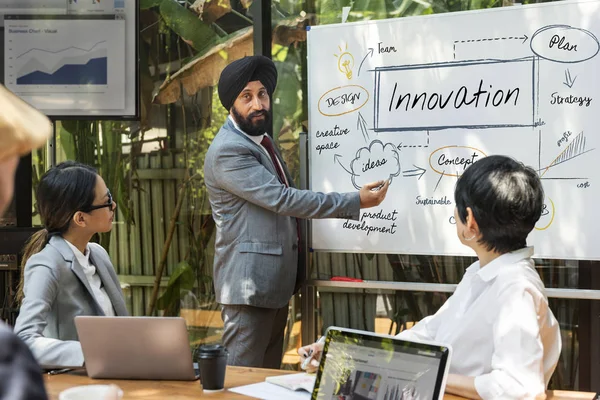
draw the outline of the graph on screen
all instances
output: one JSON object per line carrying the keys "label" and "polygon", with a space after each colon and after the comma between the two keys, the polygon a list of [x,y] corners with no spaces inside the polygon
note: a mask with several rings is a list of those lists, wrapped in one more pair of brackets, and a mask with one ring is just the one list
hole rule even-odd
{"label": "graph on screen", "polygon": [[[108,85],[108,53],[105,39],[96,43],[89,49],[73,46],[56,51],[34,48],[26,51],[15,58],[27,58],[27,60],[17,73],[16,85]],[[57,55],[61,57],[53,67],[49,68],[41,61],[49,55]]]}
{"label": "graph on screen", "polygon": [[8,88],[39,109],[48,111],[55,110],[85,109],[108,110],[123,108],[125,104],[125,20],[101,15],[97,17],[68,15],[52,18],[5,19],[5,81]]}

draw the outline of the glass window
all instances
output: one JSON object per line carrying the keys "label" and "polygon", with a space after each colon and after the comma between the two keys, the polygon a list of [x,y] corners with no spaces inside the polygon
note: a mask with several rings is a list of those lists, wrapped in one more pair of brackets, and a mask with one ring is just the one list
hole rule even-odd
{"label": "glass window", "polygon": [[[109,253],[125,294],[130,315],[154,315],[181,316],[186,319],[192,348],[204,343],[220,342],[222,323],[219,306],[215,303],[212,282],[212,266],[215,228],[203,179],[204,154],[228,114],[221,105],[214,86],[223,67],[232,60],[252,52],[252,16],[249,10],[250,0],[233,1],[207,2],[204,7],[194,7],[191,2],[167,2],[160,6],[152,6],[158,2],[143,2],[140,17],[140,70],[141,122],[66,120],[56,122],[55,149],[39,150],[33,157],[33,190],[50,164],[49,153],[54,152],[56,163],[66,160],[75,160],[94,166],[110,188],[117,205],[112,231],[95,238]],[[40,226],[41,222],[38,215],[33,224]],[[157,278],[160,283],[157,292],[154,287]]]}
{"label": "glass window", "polygon": [[[204,186],[202,169],[205,152],[227,115],[218,98],[215,87],[220,71],[231,60],[253,52],[252,40],[261,27],[252,27],[251,0],[206,2],[204,10],[194,8],[191,1],[169,2],[170,7],[151,7],[141,10],[140,66],[142,119],[139,123],[108,121],[59,121],[56,126],[56,148],[39,150],[33,154],[33,187],[50,164],[50,152],[55,152],[56,161],[74,159],[95,166],[106,181],[119,205],[112,232],[97,239],[109,252],[126,294],[128,307],[132,315],[181,315],[188,322],[191,346],[220,341],[222,327],[220,311],[213,298],[212,271],[215,228]],[[279,73],[279,83],[273,98],[273,133],[297,184],[300,176],[299,137],[307,129],[306,26],[341,22],[343,6],[351,6],[348,22],[505,6],[512,2],[493,0],[480,1],[452,0],[445,1],[387,0],[343,2],[329,0],[271,1],[272,31],[272,55]],[[317,302],[319,325],[309,336],[314,337],[331,324],[385,333],[396,333],[437,310],[451,293],[324,289],[318,291]],[[334,276],[349,276],[368,280],[456,284],[474,259],[463,257],[313,253],[311,257],[311,278],[327,280]],[[563,353],[550,387],[564,389],[587,389],[592,379],[580,371],[590,371],[590,354],[598,346],[591,339],[598,335],[598,327],[592,321],[598,310],[598,301],[551,299],[550,304],[561,325],[563,336]],[[596,263],[555,260],[537,260],[538,271],[547,288],[600,289]],[[290,302],[291,315],[286,333],[286,351],[283,364],[292,368],[299,366],[296,350],[301,344],[300,323],[301,313],[299,297]],[[41,224],[34,203],[34,226]],[[161,280],[156,294],[153,287],[157,275]]]}

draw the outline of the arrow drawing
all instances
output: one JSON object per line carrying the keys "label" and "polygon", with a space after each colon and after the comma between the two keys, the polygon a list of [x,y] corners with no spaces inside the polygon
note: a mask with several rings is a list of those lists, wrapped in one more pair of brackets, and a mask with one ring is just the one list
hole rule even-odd
{"label": "arrow drawing", "polygon": [[360,72],[363,64],[366,59],[369,55],[372,57],[374,52],[374,50],[373,48],[369,48],[369,52],[368,50],[367,54],[363,59],[360,64],[357,76],[360,76]]}
{"label": "arrow drawing", "polygon": [[512,40],[522,40],[522,45],[530,38],[525,34],[522,36],[511,36],[505,37],[483,38],[479,39],[459,40],[455,40],[453,44],[453,56],[456,60],[456,48],[458,43],[465,43],[484,42],[489,41]]}
{"label": "arrow drawing", "polygon": [[339,159],[343,157],[342,156],[338,154],[335,154],[334,157],[334,163],[336,163],[336,162],[349,174],[355,176],[361,176],[356,174],[355,174],[347,169],[341,162]]}
{"label": "arrow drawing", "polygon": [[573,78],[571,76],[569,69],[566,69],[565,74],[565,82],[562,83],[564,84],[570,88],[573,86],[577,77]]}
{"label": "arrow drawing", "polygon": [[522,40],[522,45],[526,42],[529,37],[526,34],[520,37],[518,36],[499,37],[491,38],[473,39],[465,40],[457,40],[453,42],[455,43],[468,43],[477,42],[488,41],[509,40]]}
{"label": "arrow drawing", "polygon": [[357,125],[357,129],[360,129],[363,135],[363,137],[366,143],[370,143],[370,140],[366,123],[366,121],[359,111],[358,116]]}
{"label": "arrow drawing", "polygon": [[427,134],[427,140],[426,144],[420,144],[404,145],[403,142],[396,146],[399,151],[401,151],[403,147],[404,148],[425,148],[429,147],[430,139],[430,133],[428,129]]}
{"label": "arrow drawing", "polygon": [[404,171],[403,176],[406,177],[419,176],[418,180],[420,180],[422,176],[426,173],[426,169],[419,167],[413,164],[413,165],[415,168],[416,169],[408,170]]}
{"label": "arrow drawing", "polygon": [[586,146],[586,137],[583,132],[583,131],[577,135],[571,142],[547,167],[540,169],[540,179],[547,173],[549,169],[554,167],[558,165],[571,160],[584,154],[594,150],[595,149],[588,149]]}

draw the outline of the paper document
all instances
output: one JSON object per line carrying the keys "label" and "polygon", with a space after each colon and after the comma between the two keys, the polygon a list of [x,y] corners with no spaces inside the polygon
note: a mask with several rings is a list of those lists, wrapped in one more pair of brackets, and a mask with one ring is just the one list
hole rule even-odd
{"label": "paper document", "polygon": [[311,400],[311,393],[304,391],[294,391],[266,382],[262,382],[258,383],[229,389],[229,391],[255,398],[265,400],[279,400],[283,399],[290,400]]}
{"label": "paper document", "polygon": [[310,393],[312,393],[316,380],[316,374],[300,373],[297,374],[290,374],[275,376],[267,377],[264,381],[295,391],[304,390]]}

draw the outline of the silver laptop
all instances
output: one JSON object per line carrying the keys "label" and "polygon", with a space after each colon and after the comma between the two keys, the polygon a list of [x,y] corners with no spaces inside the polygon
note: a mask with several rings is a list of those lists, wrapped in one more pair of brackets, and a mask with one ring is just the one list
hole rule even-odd
{"label": "silver laptop", "polygon": [[343,398],[357,400],[384,399],[421,399],[442,400],[450,363],[451,353],[450,347],[437,344],[408,341],[385,335],[380,335],[368,332],[335,327],[330,327],[327,332],[324,349],[311,399],[334,399]]}
{"label": "silver laptop", "polygon": [[170,380],[196,380],[185,320],[181,318],[159,317],[116,317],[94,316],[79,316],[74,319],[83,352],[87,375],[92,378]]}

